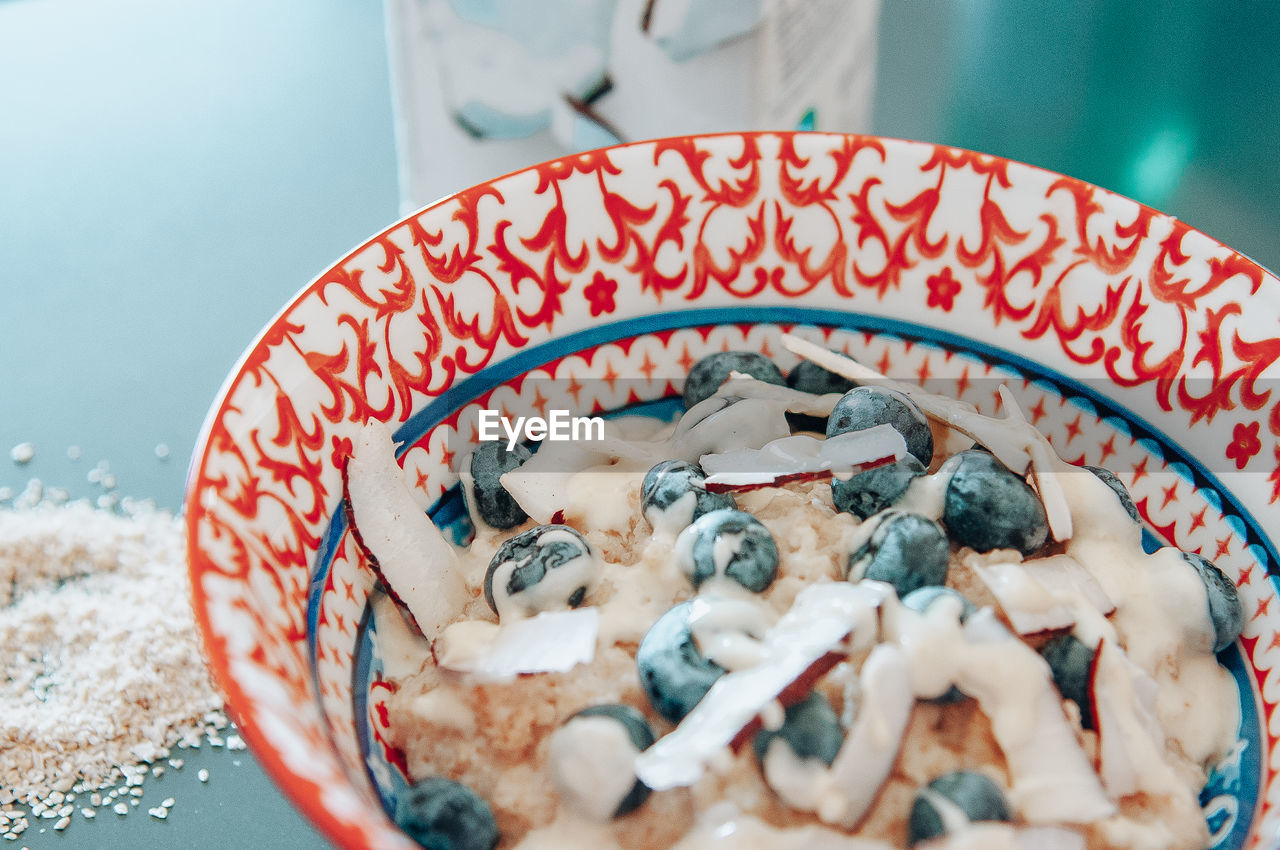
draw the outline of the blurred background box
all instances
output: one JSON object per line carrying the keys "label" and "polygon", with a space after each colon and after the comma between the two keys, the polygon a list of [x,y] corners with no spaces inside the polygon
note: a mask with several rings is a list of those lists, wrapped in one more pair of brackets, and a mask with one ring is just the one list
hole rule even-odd
{"label": "blurred background box", "polygon": [[870,132],[874,97],[879,0],[546,0],[536,5],[518,0],[386,0],[389,43],[403,209],[414,209],[442,196],[528,164],[614,143],[680,134],[749,129],[814,129],[847,132]]}

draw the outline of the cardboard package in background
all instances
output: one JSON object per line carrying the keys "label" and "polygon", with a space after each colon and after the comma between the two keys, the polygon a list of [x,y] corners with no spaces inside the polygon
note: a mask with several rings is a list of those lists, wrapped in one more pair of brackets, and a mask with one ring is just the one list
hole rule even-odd
{"label": "cardboard package in background", "polygon": [[405,213],[472,185],[538,162],[622,141],[718,131],[810,129],[863,133],[871,127],[880,0],[540,0],[386,0],[402,206]]}

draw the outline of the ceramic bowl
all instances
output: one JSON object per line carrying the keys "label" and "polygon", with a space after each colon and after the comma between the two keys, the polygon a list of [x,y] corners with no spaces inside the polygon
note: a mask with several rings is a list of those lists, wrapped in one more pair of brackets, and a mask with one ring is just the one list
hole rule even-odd
{"label": "ceramic bowl", "polygon": [[794,365],[777,340],[784,329],[849,352],[889,374],[994,409],[996,384],[1007,383],[1064,458],[1113,468],[1130,488],[1151,535],[1213,559],[1238,586],[1248,620],[1241,639],[1221,655],[1238,687],[1243,717],[1237,746],[1212,775],[1201,799],[1218,847],[1276,845],[1280,812],[1275,705],[1280,695],[1280,605],[1276,604],[1280,513],[1280,364],[1280,281],[1248,259],[1170,217],[1080,181],[991,156],[938,146],[872,137],[819,134],[731,134],[645,142],[566,157],[481,184],[415,213],[371,238],[304,288],[250,346],[212,407],[190,473],[186,505],[194,604],[214,673],[242,730],[269,774],[318,828],[344,847],[410,847],[384,813],[404,779],[382,733],[386,691],[367,603],[373,582],[343,517],[341,467],[361,424],[372,417],[391,424],[415,498],[444,526],[466,535],[452,457],[473,438],[465,411],[484,406],[525,414],[547,406],[537,376],[571,388],[580,413],[632,409],[676,395],[689,363],[713,350],[754,348]]}

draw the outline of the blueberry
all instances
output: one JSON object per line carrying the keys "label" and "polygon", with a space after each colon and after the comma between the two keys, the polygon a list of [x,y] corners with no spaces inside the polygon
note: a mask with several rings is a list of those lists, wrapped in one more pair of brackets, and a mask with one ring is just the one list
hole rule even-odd
{"label": "blueberry", "polygon": [[723,576],[733,579],[752,592],[762,592],[772,583],[777,573],[779,556],[775,541],[765,526],[752,515],[735,509],[719,509],[704,515],[683,531],[677,539],[674,555],[677,563],[696,588],[713,576]]}
{"label": "blueberry", "polygon": [[1095,729],[1091,695],[1091,674],[1096,654],[1094,649],[1069,633],[1053,637],[1039,649],[1049,666],[1055,683],[1062,696],[1076,703],[1080,711],[1082,728]]}
{"label": "blueberry", "polygon": [[683,391],[684,404],[687,409],[712,396],[733,370],[772,384],[785,385],[785,380],[779,368],[771,361],[759,353],[746,351],[730,351],[712,354],[700,359],[691,369],[686,379]]}
{"label": "blueberry", "polygon": [[529,517],[500,482],[500,476],[517,468],[532,455],[528,449],[518,444],[510,452],[502,442],[481,442],[472,455],[470,465],[470,472],[474,480],[473,492],[477,510],[484,521],[493,528],[502,529],[511,528],[524,522]]}
{"label": "blueberry", "polygon": [[855,474],[846,480],[833,479],[831,485],[833,503],[837,510],[853,514],[864,519],[890,507],[903,495],[913,480],[925,474],[926,469],[914,455],[906,455],[900,460]]}
{"label": "blueberry", "polygon": [[667,720],[677,724],[697,704],[725,670],[702,655],[693,638],[689,622],[694,602],[688,601],[675,606],[656,621],[642,639],[635,657],[641,684],[653,708]]}
{"label": "blueberry", "polygon": [[[908,843],[912,845],[949,834],[947,829],[956,825],[949,815],[955,812],[939,811],[934,795],[944,798],[960,810],[969,822],[994,821],[1012,821],[1010,809],[999,787],[985,775],[968,771],[956,771],[938,777],[917,793],[910,813]],[[942,808],[951,809],[951,805],[944,804]]]}
{"label": "blueberry", "polygon": [[[655,742],[654,732],[642,714],[633,707],[622,704],[602,704],[589,707],[574,714],[566,723],[576,718],[589,717],[606,717],[616,721],[623,726],[636,750],[643,751]],[[629,793],[623,799],[614,813],[613,817],[621,817],[635,810],[645,802],[650,794],[650,788],[637,779]]]}
{"label": "blueberry", "polygon": [[510,610],[529,614],[565,607],[578,607],[597,578],[600,567],[598,558],[586,539],[573,528],[563,525],[545,525],[528,530],[505,541],[492,558],[485,577],[484,594],[490,608],[501,617]]}
{"label": "blueberry", "polygon": [[933,452],[933,437],[926,415],[911,399],[901,392],[876,386],[859,386],[849,391],[837,402],[828,420],[827,437],[847,432],[866,429],[882,424],[889,424],[903,436],[909,453],[914,456],[926,467],[931,463]]}
{"label": "blueberry", "polygon": [[945,584],[950,553],[950,545],[945,532],[938,523],[920,514],[891,512],[880,521],[867,542],[849,556],[847,576],[850,580],[872,579],[892,584],[900,597],[922,587]]}
{"label": "blueberry", "polygon": [[1047,517],[1043,505],[1030,485],[987,452],[968,450],[949,457],[941,471],[950,473],[944,496],[943,523],[954,541],[980,552],[1002,549],[1016,549],[1027,556],[1040,549],[1048,539]]}
{"label": "blueberry", "polygon": [[399,796],[394,810],[394,822],[411,838],[428,850],[492,850],[499,842],[499,833],[492,811],[487,803],[472,790],[466,786],[443,777],[431,777],[414,784]]}
{"label": "blueberry", "polygon": [[1141,521],[1136,507],[1128,490],[1116,475],[1106,468],[1086,465],[1084,468],[1090,471],[1111,489],[1119,499],[1122,506],[1126,512],[1136,524]]}
{"label": "blueberry", "polygon": [[705,473],[698,465],[680,460],[667,460],[655,465],[645,476],[641,490],[641,505],[643,514],[654,529],[665,528],[674,531],[681,530],[700,517],[714,510],[737,507],[733,497],[727,493],[710,493],[705,490]]}
{"label": "blueberry", "polygon": [[856,386],[856,382],[835,373],[811,361],[803,360],[786,376],[786,385],[797,390],[819,395],[834,393],[844,394]]}
{"label": "blueberry", "polygon": [[844,731],[836,714],[826,697],[816,691],[810,693],[807,698],[786,708],[784,723],[779,730],[762,730],[756,734],[753,743],[754,752],[758,760],[762,763],[770,743],[780,736],[800,759],[816,758],[828,765],[832,764],[843,743]]}
{"label": "blueberry", "polygon": [[[979,609],[961,594],[953,589],[939,585],[928,585],[916,589],[901,597],[902,604],[914,611],[924,613],[940,599],[949,598],[958,600],[961,606],[959,621],[963,623]],[[954,685],[940,696],[925,701],[946,704],[966,699],[966,695]]]}
{"label": "blueberry", "polygon": [[1206,589],[1209,613],[1215,632],[1214,652],[1219,652],[1229,646],[1239,637],[1245,622],[1244,614],[1236,585],[1218,568],[1210,561],[1197,553],[1183,552],[1182,557],[1195,567]]}

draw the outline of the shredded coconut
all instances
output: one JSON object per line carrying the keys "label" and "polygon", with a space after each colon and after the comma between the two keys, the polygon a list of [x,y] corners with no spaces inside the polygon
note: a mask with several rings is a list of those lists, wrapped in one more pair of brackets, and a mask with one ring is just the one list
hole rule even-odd
{"label": "shredded coconut", "polygon": [[[94,795],[95,805],[110,788],[137,795],[150,763],[167,759],[173,746],[198,746],[205,735],[227,728],[221,700],[206,671],[189,606],[184,533],[180,519],[146,504],[129,503],[123,511],[100,510],[83,501],[57,505],[44,503],[0,510],[0,649],[4,654],[5,675],[0,681],[0,806],[21,803],[64,819],[73,811],[71,791]],[[0,827],[0,832],[17,832],[24,819]],[[112,810],[124,815],[130,807],[120,802]]]}

